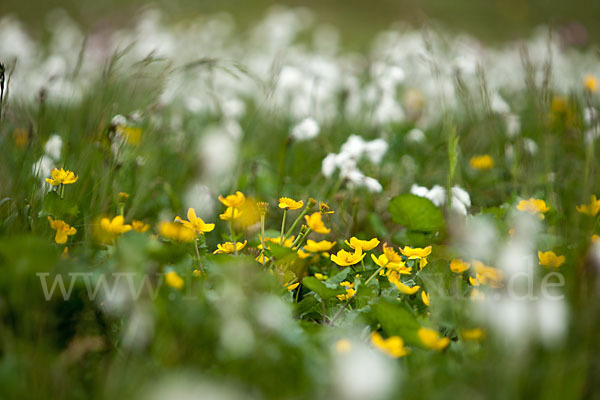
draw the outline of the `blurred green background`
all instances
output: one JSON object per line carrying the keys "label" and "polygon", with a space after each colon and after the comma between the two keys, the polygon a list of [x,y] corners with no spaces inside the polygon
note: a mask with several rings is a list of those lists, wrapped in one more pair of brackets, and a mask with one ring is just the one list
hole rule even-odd
{"label": "blurred green background", "polygon": [[597,22],[600,15],[600,1],[590,0],[376,0],[369,1],[359,0],[330,1],[308,0],[285,0],[277,2],[261,0],[159,0],[152,2],[137,0],[2,0],[0,4],[0,15],[14,14],[24,21],[31,30],[35,31],[43,27],[42,18],[52,9],[65,8],[73,18],[79,21],[88,29],[98,29],[108,26],[126,26],[141,7],[156,5],[176,21],[201,14],[225,11],[232,13],[241,26],[248,25],[264,15],[267,9],[276,4],[307,7],[315,11],[320,21],[333,24],[341,30],[346,44],[357,46],[367,44],[376,32],[386,28],[396,21],[405,21],[416,27],[433,20],[453,31],[469,33],[489,43],[494,43],[528,36],[538,25],[551,24],[570,44],[585,45],[598,42],[600,38],[600,26]]}

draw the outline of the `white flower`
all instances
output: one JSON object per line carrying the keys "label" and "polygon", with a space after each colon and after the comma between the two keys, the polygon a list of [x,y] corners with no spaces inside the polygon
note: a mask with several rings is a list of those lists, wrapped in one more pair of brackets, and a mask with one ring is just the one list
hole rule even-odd
{"label": "white flower", "polygon": [[116,126],[125,125],[127,124],[127,119],[125,116],[118,114],[114,116],[111,121],[111,124]]}
{"label": "white flower", "polygon": [[314,138],[319,135],[320,129],[319,124],[312,118],[308,117],[303,120],[292,128],[291,135],[293,138],[299,141],[309,140]]}
{"label": "white flower", "polygon": [[536,142],[532,139],[528,138],[525,138],[523,144],[524,150],[530,154],[531,155],[535,155],[538,151],[538,146]]}
{"label": "white flower", "polygon": [[61,151],[63,142],[61,137],[57,134],[53,134],[49,139],[44,146],[44,150],[47,156],[48,156],[56,162],[60,159],[61,155]]}
{"label": "white flower", "polygon": [[351,157],[357,159],[364,153],[366,144],[362,137],[357,135],[351,135],[342,146],[340,153],[344,153]]}
{"label": "white flower", "polygon": [[521,129],[520,117],[514,114],[509,114],[505,116],[506,132],[507,136],[511,138],[513,138],[519,134]]}
{"label": "white flower", "polygon": [[32,173],[38,177],[44,183],[46,178],[50,176],[51,172],[55,167],[54,161],[47,155],[43,155],[43,156],[39,158],[37,162],[33,165],[32,169]]}
{"label": "white flower", "polygon": [[376,164],[380,163],[388,148],[388,144],[383,138],[379,138],[366,143],[364,148],[367,158],[372,162]]}
{"label": "white flower", "polygon": [[370,177],[365,177],[364,180],[364,186],[372,193],[378,193],[382,192],[383,188],[379,181],[374,178]]}
{"label": "white flower", "polygon": [[335,171],[337,167],[336,159],[337,155],[333,153],[329,153],[322,161],[322,166],[321,171],[324,176],[328,178],[332,176]]}
{"label": "white flower", "polygon": [[[410,193],[418,196],[427,198],[433,202],[438,207],[444,206],[447,196],[445,188],[439,185],[434,185],[431,190],[430,190],[425,187],[413,184],[411,188]],[[472,206],[469,194],[465,190],[458,186],[454,186],[452,189],[452,209],[461,214],[466,215],[468,207]]]}
{"label": "white flower", "polygon": [[498,93],[495,93],[491,96],[490,103],[491,110],[498,114],[506,114],[510,113],[510,107],[505,101]]}
{"label": "white flower", "polygon": [[424,133],[421,129],[417,128],[413,128],[406,134],[405,139],[406,141],[416,143],[422,143],[425,139],[426,138]]}

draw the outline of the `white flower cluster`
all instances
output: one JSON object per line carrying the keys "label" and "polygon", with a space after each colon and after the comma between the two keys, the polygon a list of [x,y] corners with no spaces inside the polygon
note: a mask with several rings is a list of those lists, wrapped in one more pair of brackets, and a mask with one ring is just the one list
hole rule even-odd
{"label": "white flower cluster", "polygon": [[[439,185],[434,185],[431,189],[427,189],[426,187],[413,184],[410,191],[413,194],[418,196],[427,198],[433,202],[436,206],[441,207],[446,203],[447,197],[446,189]],[[464,215],[467,215],[468,208],[471,206],[470,194],[457,185],[452,188],[452,210]]]}
{"label": "white flower cluster", "polygon": [[46,184],[45,178],[49,177],[52,170],[56,167],[56,163],[60,162],[63,142],[62,138],[57,134],[53,134],[44,145],[44,153],[33,165],[33,174],[39,178],[42,184]]}
{"label": "white flower cluster", "polygon": [[375,164],[379,164],[387,151],[388,145],[386,141],[380,138],[370,141],[365,141],[361,136],[355,135],[351,135],[343,145],[339,153],[330,153],[322,160],[322,174],[328,178],[332,176],[336,170],[339,170],[341,178],[345,179],[352,185],[356,187],[365,187],[371,192],[382,192],[382,185],[374,178],[365,176],[358,167],[358,161],[364,156],[370,161]]}

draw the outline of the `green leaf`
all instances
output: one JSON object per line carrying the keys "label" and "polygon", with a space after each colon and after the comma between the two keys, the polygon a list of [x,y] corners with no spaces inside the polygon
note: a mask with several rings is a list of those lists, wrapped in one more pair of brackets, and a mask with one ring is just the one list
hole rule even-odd
{"label": "green leaf", "polygon": [[44,198],[42,211],[40,213],[40,217],[52,216],[56,218],[63,219],[67,217],[75,217],[79,214],[79,210],[78,206],[60,198],[57,192],[51,191]]}
{"label": "green leaf", "polygon": [[388,209],[392,216],[393,221],[404,226],[408,229],[415,231],[428,232],[438,232],[444,230],[445,226],[444,217],[441,210],[432,203],[429,199],[411,194],[402,194],[393,198],[389,204]]}
{"label": "green leaf", "polygon": [[375,318],[381,325],[383,329],[388,336],[400,336],[408,345],[423,346],[417,336],[417,332],[420,327],[420,325],[412,313],[401,303],[381,300],[372,306],[372,311]]}
{"label": "green leaf", "polygon": [[317,279],[313,277],[305,277],[302,281],[303,285],[316,293],[324,300],[334,297],[345,292],[345,290],[341,287],[334,289],[328,287],[322,282]]}
{"label": "green leaf", "polygon": [[313,307],[319,303],[317,299],[313,296],[307,296],[303,298],[299,303],[295,304],[295,315],[300,317],[311,310]]}

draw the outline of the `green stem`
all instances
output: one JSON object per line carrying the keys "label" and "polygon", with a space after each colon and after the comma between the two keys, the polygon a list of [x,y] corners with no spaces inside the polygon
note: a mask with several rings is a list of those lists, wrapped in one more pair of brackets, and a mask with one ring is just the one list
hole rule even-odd
{"label": "green stem", "polygon": [[284,243],[284,234],[286,219],[287,213],[287,209],[284,209],[284,210],[281,227],[280,240],[280,245],[284,246],[283,245]]}
{"label": "green stem", "polygon": [[344,305],[334,316],[329,323],[329,326],[332,326],[336,319],[342,314],[345,309],[349,304],[350,300],[347,300],[347,301]]}
{"label": "green stem", "polygon": [[300,247],[308,235],[311,231],[311,228],[308,228],[305,234],[298,237],[292,245],[291,248],[296,248]]}
{"label": "green stem", "polygon": [[265,248],[264,236],[265,234],[265,215],[261,213],[261,243],[262,247],[260,255],[261,259],[261,262],[264,267],[265,264],[264,254]]}
{"label": "green stem", "polygon": [[233,220],[232,218],[229,222],[231,238],[234,250],[234,253],[237,257],[238,253],[237,248],[236,241],[233,224]]}
{"label": "green stem", "polygon": [[200,270],[204,275],[204,271],[202,266],[201,259],[198,246],[198,238],[196,238],[195,241],[195,246],[194,246],[198,262],[198,265]]}
{"label": "green stem", "polygon": [[361,258],[361,263],[363,272],[366,271],[364,261],[364,257],[362,260]]}
{"label": "green stem", "polygon": [[[296,227],[297,225],[306,214],[307,213],[309,209],[308,204],[305,208],[296,219],[286,234],[285,233],[284,241],[288,239],[289,238]],[[281,243],[282,245],[284,244],[282,243]]]}
{"label": "green stem", "polygon": [[62,199],[64,198],[64,194],[65,186],[66,185],[62,184],[60,186],[60,198]]}
{"label": "green stem", "polygon": [[380,267],[365,281],[365,285],[366,285],[385,267]]}

